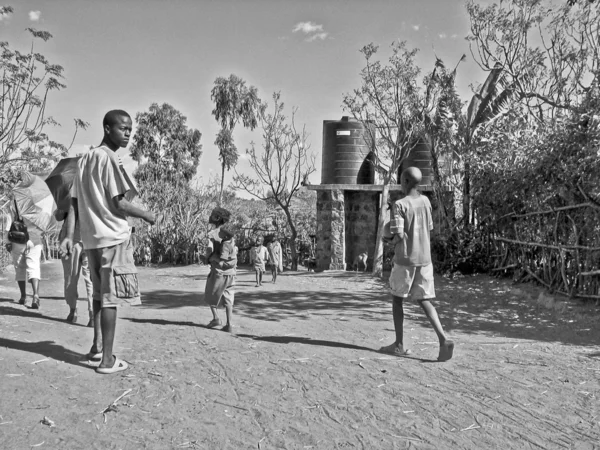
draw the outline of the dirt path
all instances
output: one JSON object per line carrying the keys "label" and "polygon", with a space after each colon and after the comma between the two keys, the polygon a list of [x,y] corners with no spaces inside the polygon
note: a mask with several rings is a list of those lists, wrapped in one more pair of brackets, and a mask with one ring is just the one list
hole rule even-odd
{"label": "dirt path", "polygon": [[[67,307],[61,297],[62,270],[58,261],[42,265],[42,309],[38,311],[16,305],[17,287],[10,272],[0,279],[0,449],[179,449],[408,449],[600,449],[600,310],[556,303],[533,288],[483,276],[467,277],[453,281],[437,278],[438,308],[443,323],[456,343],[455,360],[438,364],[435,335],[416,304],[408,307],[405,343],[414,350],[411,358],[392,358],[373,351],[394,339],[391,306],[383,285],[362,274],[330,272],[320,273],[284,273],[276,283],[254,288],[253,273],[241,268],[236,301],[238,337],[203,327],[211,319],[209,309],[200,305],[207,270],[203,267],[140,268],[143,306],[120,310],[115,353],[130,363],[130,370],[114,376],[98,376],[83,358],[90,346],[92,330],[82,326],[87,322],[85,301],[80,301],[80,324],[66,324]],[[101,413],[125,392],[111,411]],[[56,426],[40,423],[47,416]]]}

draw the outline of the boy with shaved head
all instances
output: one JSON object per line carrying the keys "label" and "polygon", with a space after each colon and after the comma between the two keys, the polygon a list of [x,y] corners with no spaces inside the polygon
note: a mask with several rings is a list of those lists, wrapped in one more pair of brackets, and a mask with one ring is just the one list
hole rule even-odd
{"label": "boy with shaved head", "polygon": [[73,239],[76,221],[80,224],[81,240],[86,251],[93,287],[93,317],[94,333],[93,344],[87,356],[90,360],[100,360],[96,373],[110,374],[125,370],[128,366],[126,362],[113,355],[113,347],[118,307],[139,302],[138,280],[133,258],[133,248],[130,241],[130,228],[127,221],[127,216],[140,218],[151,224],[155,222],[154,214],[134,206],[124,196],[132,189],[122,172],[115,152],[120,148],[127,146],[132,130],[132,119],[126,111],[112,110],[105,115],[103,122],[104,135],[101,144],[81,157],[71,191],[72,200],[67,219],[67,231],[60,248],[62,258],[73,254]]}
{"label": "boy with shaved head", "polygon": [[445,334],[436,311],[430,300],[435,298],[433,267],[430,252],[430,232],[433,228],[432,209],[428,198],[418,192],[417,188],[422,178],[421,171],[415,167],[409,167],[401,173],[401,185],[406,196],[392,204],[391,220],[384,236],[385,241],[395,244],[394,262],[389,282],[393,301],[393,317],[396,337],[395,342],[380,349],[380,351],[400,356],[409,354],[403,343],[403,323],[404,317],[403,300],[411,294],[413,299],[418,301],[438,336],[440,346],[438,361],[446,361],[452,359],[454,344]]}

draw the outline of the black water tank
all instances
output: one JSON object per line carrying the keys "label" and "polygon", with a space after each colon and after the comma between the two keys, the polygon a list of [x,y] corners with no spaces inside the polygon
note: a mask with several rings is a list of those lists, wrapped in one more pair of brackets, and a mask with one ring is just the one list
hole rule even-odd
{"label": "black water tank", "polygon": [[359,182],[359,173],[367,157],[373,148],[371,134],[361,122],[350,119],[345,115],[340,121],[328,120],[323,121],[323,142],[322,161],[321,184],[364,184],[364,166]]}
{"label": "black water tank", "polygon": [[422,180],[418,187],[424,188],[431,187],[433,184],[434,176],[431,153],[431,148],[428,142],[424,140],[421,140],[417,142],[401,165],[398,171],[398,180],[400,180],[400,176],[403,170],[409,167],[415,167],[419,168],[422,174]]}

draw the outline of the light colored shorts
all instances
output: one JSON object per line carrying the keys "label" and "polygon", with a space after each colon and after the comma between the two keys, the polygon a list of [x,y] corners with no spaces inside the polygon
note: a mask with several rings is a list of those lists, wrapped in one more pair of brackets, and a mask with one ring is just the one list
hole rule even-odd
{"label": "light colored shorts", "polygon": [[434,279],[433,264],[419,267],[402,266],[394,263],[389,280],[390,290],[392,295],[397,297],[406,298],[411,294],[412,299],[417,300],[435,299]]}
{"label": "light colored shorts", "polygon": [[15,271],[15,281],[28,281],[32,279],[41,279],[41,271],[40,266],[42,249],[42,245],[34,245],[32,241],[28,241],[27,244],[12,243],[11,254]]}
{"label": "light colored shorts", "polygon": [[219,273],[215,270],[211,269],[206,282],[205,291],[205,301],[209,306],[218,308],[223,305],[229,306],[233,306],[234,302],[235,286],[235,275],[226,275]]}
{"label": "light colored shorts", "polygon": [[88,263],[93,286],[93,301],[101,301],[101,308],[141,304],[140,299],[137,270],[134,264],[133,247],[129,239],[117,245],[103,248],[85,250],[88,257]]}

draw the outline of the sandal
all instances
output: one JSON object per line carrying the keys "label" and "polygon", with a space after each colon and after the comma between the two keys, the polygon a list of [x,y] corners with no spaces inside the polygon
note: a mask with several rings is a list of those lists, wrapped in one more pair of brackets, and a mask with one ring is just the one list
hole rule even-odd
{"label": "sandal", "polygon": [[399,349],[395,343],[382,347],[379,349],[379,353],[380,352],[393,355],[396,356],[407,356],[411,354],[412,353],[410,349],[405,349],[402,351]]}
{"label": "sandal", "polygon": [[221,325],[222,325],[222,323],[220,319],[213,319],[207,324],[207,328],[215,328]]}
{"label": "sandal", "polygon": [[114,363],[112,367],[98,367],[94,370],[98,373],[103,374],[113,374],[122,371],[126,370],[128,368],[128,364],[124,361],[113,355],[114,359],[115,359]]}
{"label": "sandal", "polygon": [[234,331],[234,326],[229,324],[227,324],[220,330],[226,332],[233,334],[235,334]]}
{"label": "sandal", "polygon": [[77,313],[76,309],[72,309],[66,319],[67,322],[76,322],[77,318]]}
{"label": "sandal", "polygon": [[90,348],[90,350],[85,356],[85,358],[91,361],[101,361],[103,355],[102,351],[97,352],[93,352]]}
{"label": "sandal", "polygon": [[34,296],[33,299],[33,301],[31,307],[33,309],[39,309],[40,307],[40,299],[38,296]]}

